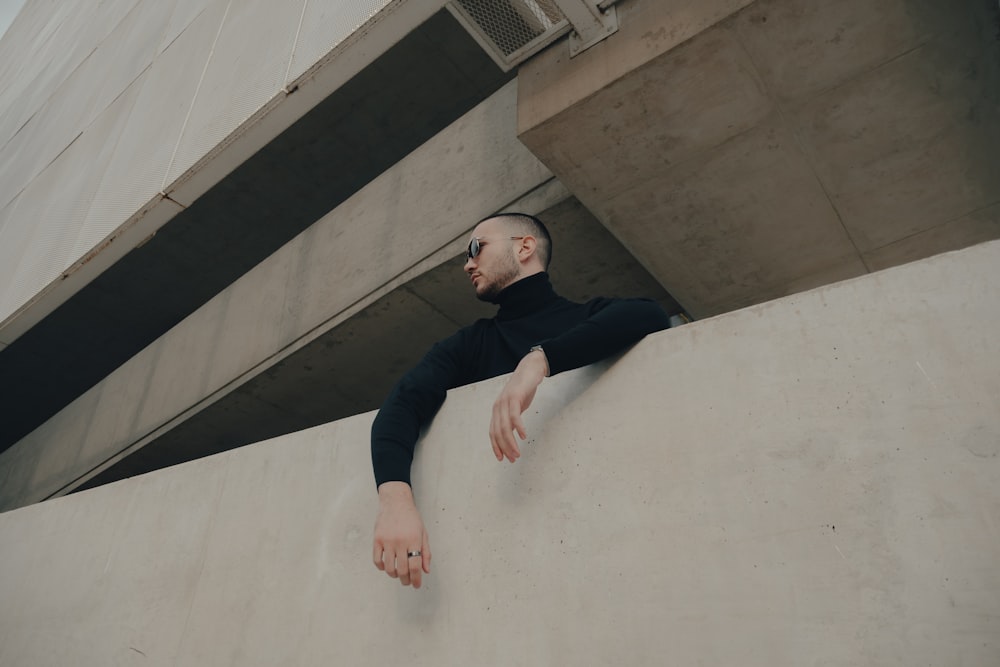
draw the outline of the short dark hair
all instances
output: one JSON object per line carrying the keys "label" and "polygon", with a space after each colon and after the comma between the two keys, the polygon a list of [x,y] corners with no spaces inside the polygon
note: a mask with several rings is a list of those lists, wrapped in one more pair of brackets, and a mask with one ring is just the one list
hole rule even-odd
{"label": "short dark hair", "polygon": [[525,235],[533,236],[537,242],[537,251],[544,269],[548,270],[552,255],[552,240],[548,230],[539,218],[529,214],[518,212],[501,212],[483,218],[480,222],[497,218],[507,218],[516,229]]}

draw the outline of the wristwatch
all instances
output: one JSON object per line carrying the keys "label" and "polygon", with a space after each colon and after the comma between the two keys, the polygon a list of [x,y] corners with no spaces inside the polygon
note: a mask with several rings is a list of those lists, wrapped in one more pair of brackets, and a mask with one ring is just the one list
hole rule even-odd
{"label": "wristwatch", "polygon": [[533,345],[529,350],[529,354],[533,352],[537,351],[542,353],[545,366],[545,377],[549,376],[550,372],[549,362],[544,350],[541,345]]}

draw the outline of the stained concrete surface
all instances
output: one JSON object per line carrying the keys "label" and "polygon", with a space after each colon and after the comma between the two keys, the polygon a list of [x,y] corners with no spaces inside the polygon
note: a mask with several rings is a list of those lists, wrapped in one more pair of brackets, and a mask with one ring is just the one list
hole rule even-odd
{"label": "stained concrete surface", "polygon": [[490,406],[503,377],[452,392],[420,446],[413,482],[434,550],[432,570],[420,592],[402,588],[371,565],[370,532],[376,505],[366,446],[371,413],[0,515],[0,664],[298,664],[400,662],[416,665],[525,664],[695,664],[709,665],[898,664],[995,665],[999,657],[1000,530],[1000,366],[996,339],[1000,243],[993,242],[753,307],[650,336],[621,358],[545,380],[527,417],[530,438],[517,465],[496,463],[485,435]]}

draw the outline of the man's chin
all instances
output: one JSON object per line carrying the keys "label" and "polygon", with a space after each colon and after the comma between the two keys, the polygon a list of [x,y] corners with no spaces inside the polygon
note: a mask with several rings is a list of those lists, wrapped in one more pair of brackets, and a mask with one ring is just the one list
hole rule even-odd
{"label": "man's chin", "polygon": [[477,287],[476,292],[476,298],[481,301],[489,303],[496,303],[496,298],[501,290],[497,290],[493,285],[484,285],[481,289]]}

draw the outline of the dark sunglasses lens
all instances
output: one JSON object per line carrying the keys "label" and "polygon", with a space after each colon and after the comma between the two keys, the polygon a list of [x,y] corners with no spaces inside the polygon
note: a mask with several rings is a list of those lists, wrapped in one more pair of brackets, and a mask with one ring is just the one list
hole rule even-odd
{"label": "dark sunglasses lens", "polygon": [[468,258],[472,259],[478,256],[480,250],[480,246],[479,242],[477,238],[473,238],[470,242],[468,249]]}

